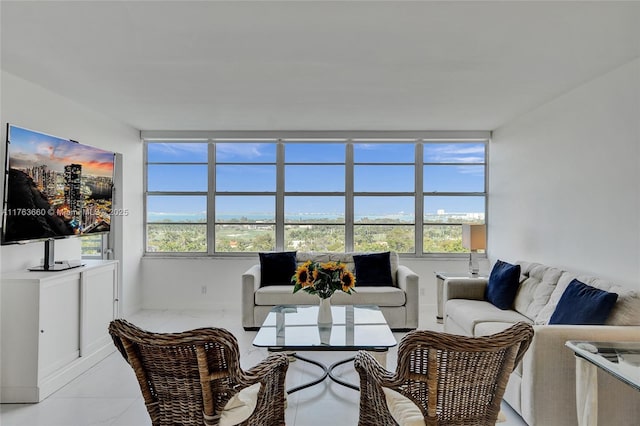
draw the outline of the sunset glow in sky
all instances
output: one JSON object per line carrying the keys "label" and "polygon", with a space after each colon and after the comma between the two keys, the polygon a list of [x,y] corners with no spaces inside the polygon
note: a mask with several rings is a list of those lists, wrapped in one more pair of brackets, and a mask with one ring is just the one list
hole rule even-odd
{"label": "sunset glow in sky", "polygon": [[45,165],[50,169],[59,172],[64,172],[64,166],[71,164],[81,164],[84,175],[112,177],[114,164],[114,154],[111,152],[22,128],[11,125],[9,129],[9,142],[8,151],[10,167],[19,169]]}

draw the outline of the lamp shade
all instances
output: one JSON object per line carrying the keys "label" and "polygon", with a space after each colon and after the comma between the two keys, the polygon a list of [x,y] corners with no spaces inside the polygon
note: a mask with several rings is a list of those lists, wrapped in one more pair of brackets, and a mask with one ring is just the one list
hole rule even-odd
{"label": "lamp shade", "polygon": [[486,226],[483,224],[462,224],[462,243],[463,247],[472,251],[481,250],[486,249]]}

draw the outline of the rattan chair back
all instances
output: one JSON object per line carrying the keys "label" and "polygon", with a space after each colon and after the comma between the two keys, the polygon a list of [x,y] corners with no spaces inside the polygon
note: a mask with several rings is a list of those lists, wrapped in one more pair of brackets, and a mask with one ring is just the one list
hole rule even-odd
{"label": "rattan chair back", "polygon": [[426,425],[495,425],[498,416],[502,399],[510,374],[521,360],[529,346],[533,335],[533,328],[525,323],[519,323],[504,331],[487,337],[470,337],[420,330],[409,332],[401,341],[398,348],[398,364],[395,374],[386,373],[370,365],[370,359],[365,359],[360,352],[355,363],[361,378],[361,396],[360,425],[377,424],[395,424],[388,411],[380,386],[385,386],[398,392],[410,399],[421,409]]}
{"label": "rattan chair back", "polygon": [[156,333],[143,330],[124,320],[118,319],[110,324],[109,331],[117,348],[133,369],[138,380],[148,412],[154,426],[177,425],[218,425],[220,412],[231,397],[244,388],[259,381],[263,383],[257,398],[273,406],[257,408],[251,420],[242,424],[269,425],[284,424],[284,378],[288,364],[285,356],[274,358],[278,383],[269,386],[266,378],[248,374],[240,369],[238,344],[236,338],[227,330],[219,328],[203,328],[177,333]]}

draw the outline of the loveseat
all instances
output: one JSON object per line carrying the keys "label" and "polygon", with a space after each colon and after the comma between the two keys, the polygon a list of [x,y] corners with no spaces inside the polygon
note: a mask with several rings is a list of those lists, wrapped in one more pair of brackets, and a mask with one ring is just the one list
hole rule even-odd
{"label": "loveseat", "polygon": [[[524,321],[534,325],[534,339],[522,361],[511,376],[503,399],[531,426],[569,426],[577,424],[576,404],[575,359],[573,352],[564,346],[567,340],[605,341],[609,340],[640,341],[640,297],[638,293],[602,279],[535,263],[521,262],[515,263],[521,267],[515,300],[510,309],[500,309],[485,299],[488,279],[449,279],[444,282],[444,332],[471,336],[488,335],[506,328],[519,321]],[[596,288],[619,295],[604,325],[571,325],[549,324],[563,294],[574,279]],[[640,418],[640,406],[637,392],[606,373],[598,371],[598,417],[602,425],[637,425]]]}
{"label": "loveseat", "polygon": [[[405,331],[417,328],[419,315],[419,276],[407,267],[399,264],[399,258],[396,252],[389,252],[389,260],[392,281],[391,285],[381,285],[365,286],[359,285],[357,273],[355,273],[356,283],[355,292],[350,295],[339,291],[335,292],[331,298],[332,305],[378,305],[392,330]],[[261,264],[255,264],[242,275],[242,324],[245,330],[255,330],[259,329],[270,310],[277,305],[295,304],[304,305],[316,305],[320,302],[318,296],[299,291],[293,294],[293,284],[277,285],[261,285]],[[296,252],[295,257],[296,264],[299,265],[309,260],[320,262],[337,261],[345,263],[350,270],[355,272],[353,256],[365,253]]]}

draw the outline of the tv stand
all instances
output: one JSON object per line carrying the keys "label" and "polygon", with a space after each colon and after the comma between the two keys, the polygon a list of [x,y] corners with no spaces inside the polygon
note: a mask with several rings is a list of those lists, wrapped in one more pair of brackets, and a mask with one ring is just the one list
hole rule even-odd
{"label": "tv stand", "polygon": [[1,274],[2,299],[0,308],[2,328],[0,343],[0,403],[30,403],[39,402],[77,377],[116,350],[108,331],[109,322],[119,316],[118,275],[118,261],[84,260],[85,266],[55,273],[18,271]]}
{"label": "tv stand", "polygon": [[29,271],[48,272],[53,272],[62,271],[83,266],[85,265],[79,260],[72,261],[57,261],[52,265],[41,265],[28,268]]}
{"label": "tv stand", "polygon": [[30,271],[47,272],[53,272],[62,271],[82,266],[84,266],[80,260],[62,261],[55,261],[54,246],[54,239],[51,238],[44,241],[44,264],[27,269]]}

